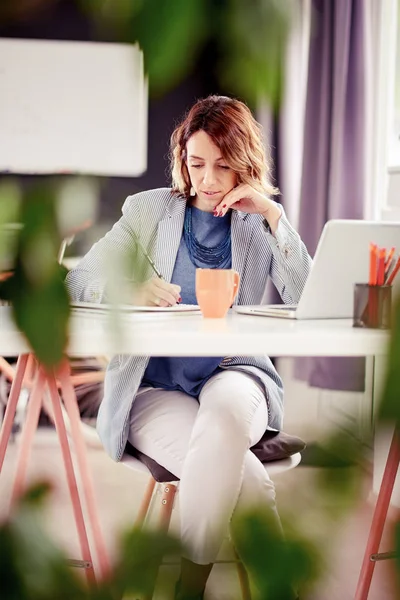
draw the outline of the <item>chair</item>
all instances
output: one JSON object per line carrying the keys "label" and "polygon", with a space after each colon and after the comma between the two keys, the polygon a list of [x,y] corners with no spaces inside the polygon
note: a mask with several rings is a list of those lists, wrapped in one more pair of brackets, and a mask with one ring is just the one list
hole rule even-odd
{"label": "chair", "polygon": [[[135,471],[148,474],[150,479],[142,500],[135,523],[135,527],[141,528],[150,517],[158,498],[160,505],[159,527],[164,531],[168,531],[174,506],[175,496],[179,487],[179,481],[167,470],[154,461],[135,451],[136,456],[125,453],[121,461],[124,466]],[[301,452],[296,452],[290,456],[278,460],[262,462],[272,480],[276,475],[294,468],[301,462]],[[251,600],[251,593],[247,573],[235,550],[235,561],[243,600]],[[152,595],[145,600],[151,600]]]}

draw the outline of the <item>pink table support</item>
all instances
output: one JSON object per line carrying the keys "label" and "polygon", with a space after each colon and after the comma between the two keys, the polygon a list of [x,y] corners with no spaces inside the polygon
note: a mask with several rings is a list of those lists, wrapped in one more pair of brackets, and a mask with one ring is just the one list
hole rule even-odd
{"label": "pink table support", "polygon": [[[14,503],[22,491],[33,437],[37,428],[43,395],[47,387],[51,400],[56,428],[60,444],[83,559],[88,580],[95,581],[95,576],[88,538],[67,433],[61,409],[61,399],[58,392],[57,379],[61,388],[61,393],[71,425],[71,435],[75,450],[78,468],[80,472],[82,488],[85,498],[88,518],[91,526],[101,574],[105,578],[109,572],[109,562],[99,523],[92,479],[88,465],[85,446],[80,427],[80,417],[75,393],[70,378],[69,362],[65,359],[57,369],[48,371],[41,365],[37,366],[27,410],[26,420],[23,427],[12,497]],[[15,377],[13,381],[0,434],[0,473],[2,467],[22,385],[27,368],[28,360],[32,360],[32,355],[24,354],[19,357]]]}
{"label": "pink table support", "polygon": [[[375,508],[369,535],[356,591],[355,600],[367,600],[377,558],[378,554],[391,497],[397,474],[400,461],[400,444],[397,430],[395,429],[386,463],[382,481]],[[393,553],[388,553],[384,558],[394,558]]]}

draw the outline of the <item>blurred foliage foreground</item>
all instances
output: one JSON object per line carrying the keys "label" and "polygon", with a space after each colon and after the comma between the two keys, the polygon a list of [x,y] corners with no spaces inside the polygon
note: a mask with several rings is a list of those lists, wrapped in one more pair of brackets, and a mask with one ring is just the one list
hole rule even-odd
{"label": "blurred foliage foreground", "polygon": [[[94,20],[106,37],[130,43],[138,40],[144,52],[151,94],[158,97],[175,86],[190,72],[206,42],[213,40],[218,50],[218,64],[212,65],[225,89],[255,104],[264,98],[276,109],[282,95],[284,49],[288,30],[290,1],[279,0],[121,0],[117,3],[106,0],[79,0],[80,4]],[[312,464],[322,467],[302,478],[303,485],[285,499],[279,505],[285,532],[284,540],[274,531],[264,507],[234,520],[232,532],[239,553],[247,569],[254,587],[253,600],[286,600],[292,597],[292,587],[307,594],[330,566],[339,520],[360,501],[363,490],[365,456],[355,436],[336,433],[314,452]],[[93,216],[83,198],[88,189],[75,189],[60,203],[60,182],[33,186],[23,193],[18,185],[7,179],[0,187],[0,300],[11,303],[14,319],[41,363],[49,367],[57,365],[65,352],[68,340],[69,301],[64,282],[65,271],[57,262],[61,241],[79,230],[80,224]],[[133,598],[145,595],[153,586],[156,567],[164,555],[179,555],[178,541],[162,532],[130,530],[121,538],[119,556],[108,578],[92,586],[67,565],[66,557],[51,541],[41,520],[48,487],[40,484],[25,495],[7,520],[0,524],[0,599],[7,600],[118,599],[124,593]],[[400,415],[400,305],[398,301],[391,336],[384,390],[376,420],[397,426]],[[33,16],[37,10],[55,4],[57,0],[2,0],[0,11],[0,23],[5,26]],[[395,549],[400,557],[400,527],[398,523],[394,528]],[[15,223],[20,225],[18,236],[10,235]]]}
{"label": "blurred foliage foreground", "polygon": [[[178,561],[180,548],[179,542],[171,535],[156,531],[131,528],[121,536],[118,557],[108,578],[90,584],[73,569],[68,566],[66,556],[53,542],[45,530],[43,519],[43,505],[50,488],[45,484],[37,484],[22,497],[12,516],[0,526],[0,585],[2,600],[115,600],[125,598],[133,599],[146,597],[154,587],[157,569],[165,555]],[[235,524],[234,533],[241,549],[241,555],[248,569],[256,589],[254,600],[293,600],[293,586],[314,580],[319,571],[319,558],[314,548],[296,535],[292,535],[284,542],[271,525],[268,515],[258,510],[239,517]],[[172,574],[161,569],[157,589],[164,592],[174,587]]]}

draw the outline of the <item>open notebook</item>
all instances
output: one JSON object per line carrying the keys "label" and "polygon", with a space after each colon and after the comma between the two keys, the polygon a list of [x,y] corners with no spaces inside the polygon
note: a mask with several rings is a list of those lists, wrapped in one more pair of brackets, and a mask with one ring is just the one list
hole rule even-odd
{"label": "open notebook", "polygon": [[199,305],[179,304],[169,307],[165,307],[135,306],[127,304],[117,304],[119,305],[82,302],[71,302],[71,307],[75,313],[75,311],[84,311],[107,312],[115,311],[127,313],[148,312],[158,312],[168,313],[175,312],[179,313],[184,312],[200,312]]}

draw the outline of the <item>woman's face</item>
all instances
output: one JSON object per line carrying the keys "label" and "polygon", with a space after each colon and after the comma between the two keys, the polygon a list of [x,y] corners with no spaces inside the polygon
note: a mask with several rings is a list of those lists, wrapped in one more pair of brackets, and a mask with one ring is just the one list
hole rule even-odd
{"label": "woman's face", "polygon": [[234,188],[237,182],[237,174],[229,168],[220,151],[205,131],[201,130],[192,135],[187,142],[187,166],[192,186],[196,194],[192,204],[203,211],[212,212],[215,206],[219,204],[224,196]]}

